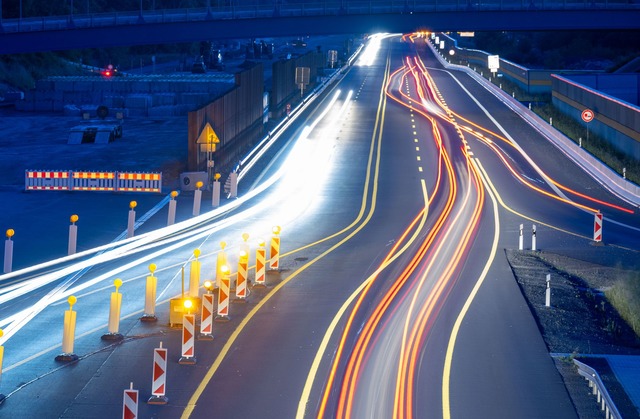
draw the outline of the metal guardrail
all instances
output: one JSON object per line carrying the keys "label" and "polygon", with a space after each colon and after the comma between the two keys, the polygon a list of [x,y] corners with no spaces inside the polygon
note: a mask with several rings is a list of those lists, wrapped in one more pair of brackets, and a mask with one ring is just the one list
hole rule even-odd
{"label": "metal guardrail", "polygon": [[596,396],[601,409],[604,413],[606,419],[622,419],[622,416],[619,412],[615,404],[609,394],[597,371],[589,366],[575,359],[573,361],[578,368],[578,373],[582,376],[589,382],[589,386],[592,390],[592,394]]}
{"label": "metal guardrail", "polygon": [[235,0],[226,5],[187,9],[145,10],[118,11],[109,13],[81,14],[11,18],[7,19],[0,16],[0,33],[31,32],[37,31],[119,26],[126,25],[189,22],[212,20],[247,19],[279,17],[346,15],[379,14],[402,14],[462,11],[529,11],[552,10],[640,10],[640,2],[625,0],[488,0],[432,0],[428,2],[413,0],[381,0],[355,1],[341,0],[312,2],[301,0],[284,2],[276,0],[247,4],[239,0]]}

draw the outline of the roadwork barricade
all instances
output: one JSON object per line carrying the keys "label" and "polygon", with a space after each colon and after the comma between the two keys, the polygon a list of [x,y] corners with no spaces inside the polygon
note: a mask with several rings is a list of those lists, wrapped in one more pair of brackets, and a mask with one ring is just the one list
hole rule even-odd
{"label": "roadwork barricade", "polygon": [[25,170],[25,191],[39,190],[62,191],[94,191],[162,193],[162,173],[154,173],[119,172],[69,171],[49,171]]}

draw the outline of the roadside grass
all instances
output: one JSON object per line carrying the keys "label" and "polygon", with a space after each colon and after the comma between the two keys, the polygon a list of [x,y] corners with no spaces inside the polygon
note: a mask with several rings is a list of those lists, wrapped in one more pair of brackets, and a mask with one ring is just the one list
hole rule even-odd
{"label": "roadside grass", "polygon": [[[626,179],[640,186],[640,161],[619,151],[602,137],[590,132],[588,140],[584,124],[564,114],[551,103],[551,94],[541,94],[533,95],[524,91],[516,84],[503,77],[489,77],[490,73],[489,69],[483,66],[473,65],[475,71],[489,81],[524,104],[531,103],[531,110],[547,122],[552,121],[553,126],[577,144],[581,143],[582,147],[617,173],[622,176],[623,168],[626,169]],[[466,65],[460,62],[456,64]]]}
{"label": "roadside grass", "polygon": [[640,273],[634,273],[618,279],[609,289],[605,291],[605,295],[608,300],[621,316],[629,325],[633,329],[637,336],[640,336]]}

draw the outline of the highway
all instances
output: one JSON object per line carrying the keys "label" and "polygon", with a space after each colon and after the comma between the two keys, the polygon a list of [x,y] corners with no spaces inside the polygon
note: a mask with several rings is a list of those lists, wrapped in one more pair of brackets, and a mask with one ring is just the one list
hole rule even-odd
{"label": "highway", "polygon": [[[1,392],[10,396],[0,408],[16,417],[119,417],[122,407],[122,392],[132,381],[140,392],[140,417],[302,418],[307,417],[493,417],[576,418],[575,410],[507,263],[504,250],[517,248],[520,223],[525,225],[525,249],[531,249],[531,225],[537,225],[537,247],[562,252],[598,252],[607,247],[640,252],[638,209],[611,195],[556,150],[533,128],[515,116],[503,103],[464,72],[444,69],[423,37],[413,36],[374,38],[344,78],[303,114],[272,163],[263,162],[241,185],[241,197],[218,209],[169,228],[146,231],[113,247],[33,271],[2,276],[0,316],[5,352]],[[272,226],[282,226],[281,269],[267,273],[267,288],[253,287],[246,303],[230,305],[230,321],[214,324],[214,341],[195,341],[197,364],[180,366],[180,329],[168,327],[168,299],[180,296],[183,265],[188,280],[194,249],[201,249],[202,279],[212,279],[222,242],[234,274],[244,231],[253,251],[259,237],[268,240]],[[169,350],[167,406],[149,405],[152,351],[161,341]],[[70,294],[77,297],[76,363],[60,365],[53,360],[60,351],[61,321]],[[123,278],[122,342],[101,341],[109,314],[108,302],[115,277]],[[158,265],[158,323],[140,324],[149,263]],[[592,245],[593,214],[599,210],[605,215],[605,247]],[[83,267],[91,268],[69,279]]]}

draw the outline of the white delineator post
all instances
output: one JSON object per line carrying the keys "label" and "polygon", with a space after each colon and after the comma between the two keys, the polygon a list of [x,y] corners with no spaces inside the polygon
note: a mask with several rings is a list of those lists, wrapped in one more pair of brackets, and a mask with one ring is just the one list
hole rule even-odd
{"label": "white delineator post", "polygon": [[595,215],[594,220],[594,229],[593,240],[597,243],[598,243],[602,242],[602,238],[603,218],[603,214],[598,211]]}
{"label": "white delineator post", "polygon": [[272,229],[272,233],[270,249],[270,270],[279,270],[280,248],[281,239],[280,241],[281,226],[274,226]]}
{"label": "white delineator post", "polygon": [[68,251],[68,255],[72,255],[76,253],[77,245],[77,225],[75,224],[79,219],[78,215],[73,214],[70,218],[71,225],[69,227]]}
{"label": "white delineator post", "polygon": [[217,172],[214,176],[214,179],[212,191],[212,205],[215,209],[216,208],[220,206],[221,184],[219,180],[221,178],[221,174]]}
{"label": "white delineator post", "polygon": [[135,209],[136,205],[137,207],[137,202],[135,201],[131,201],[129,205],[130,209],[128,215],[127,237],[128,238],[134,237],[135,217],[136,216]]}
{"label": "white delineator post", "polygon": [[190,299],[185,299],[184,304],[185,313],[183,316],[182,339],[182,356],[179,360],[179,364],[187,364],[191,365],[196,363],[195,352],[195,315],[190,313],[192,302]]}
{"label": "white delineator post", "polygon": [[108,325],[108,333],[101,336],[103,340],[119,340],[123,339],[123,335],[119,333],[119,325],[122,300],[122,294],[118,291],[120,286],[122,285],[122,280],[118,278],[114,280],[115,291],[111,293],[110,300],[110,307]]}
{"label": "white delineator post", "polygon": [[78,360],[78,356],[73,353],[75,336],[76,318],[76,313],[73,309],[73,305],[77,302],[77,298],[73,295],[68,297],[69,310],[65,311],[64,318],[62,348],[62,353],[55,358],[56,361],[61,361],[66,362]]}
{"label": "white delineator post", "polygon": [[198,216],[200,213],[201,201],[202,193],[201,189],[203,185],[203,181],[198,181],[196,184],[196,188],[197,188],[194,192],[193,210],[192,212],[193,216]]}
{"label": "white delineator post", "polygon": [[6,232],[6,236],[7,238],[5,242],[4,257],[4,268],[3,273],[10,273],[12,270],[13,246],[12,238],[15,233],[13,229],[7,229]]}
{"label": "white delineator post", "polygon": [[201,264],[198,258],[201,253],[200,249],[196,249],[193,251],[194,259],[191,263],[190,268],[190,274],[189,297],[194,298],[198,298],[199,294],[200,280]]}
{"label": "white delineator post", "polygon": [[231,174],[230,172],[230,191],[229,196],[232,198],[236,198],[237,196],[238,174],[236,172],[232,172]]}
{"label": "white delineator post", "polygon": [[169,202],[168,211],[167,226],[173,225],[175,222],[177,203],[176,199],[175,199],[178,195],[178,191],[173,191],[170,193],[170,197],[171,197]]}
{"label": "white delineator post", "polygon": [[536,227],[534,224],[532,227],[532,251],[536,251]]}
{"label": "white delineator post", "polygon": [[520,224],[519,229],[519,250],[521,250],[521,252],[524,248],[523,239],[523,224]]}
{"label": "white delineator post", "polygon": [[550,288],[550,274],[547,274],[546,277],[546,282],[545,301],[545,305],[546,307],[550,307],[550,301],[551,297]]}
{"label": "white delineator post", "polygon": [[157,317],[155,314],[155,304],[157,288],[157,277],[154,276],[154,273],[158,267],[153,263],[149,265],[150,275],[146,277],[145,300],[145,304],[144,313],[140,320],[147,322],[157,321]]}
{"label": "white delineator post", "polygon": [[167,353],[167,349],[162,347],[162,342],[160,342],[159,347],[154,349],[152,380],[152,395],[148,400],[147,404],[154,404],[163,405],[168,403],[168,399],[165,395],[166,391]]}
{"label": "white delineator post", "polygon": [[254,287],[265,287],[266,256],[265,241],[260,241],[256,250],[256,266],[254,283]]}
{"label": "white delineator post", "polygon": [[229,267],[226,265],[222,265],[220,269],[221,273],[220,282],[218,290],[218,301],[217,314],[214,321],[220,322],[224,322],[229,320],[229,296],[230,290]]}

